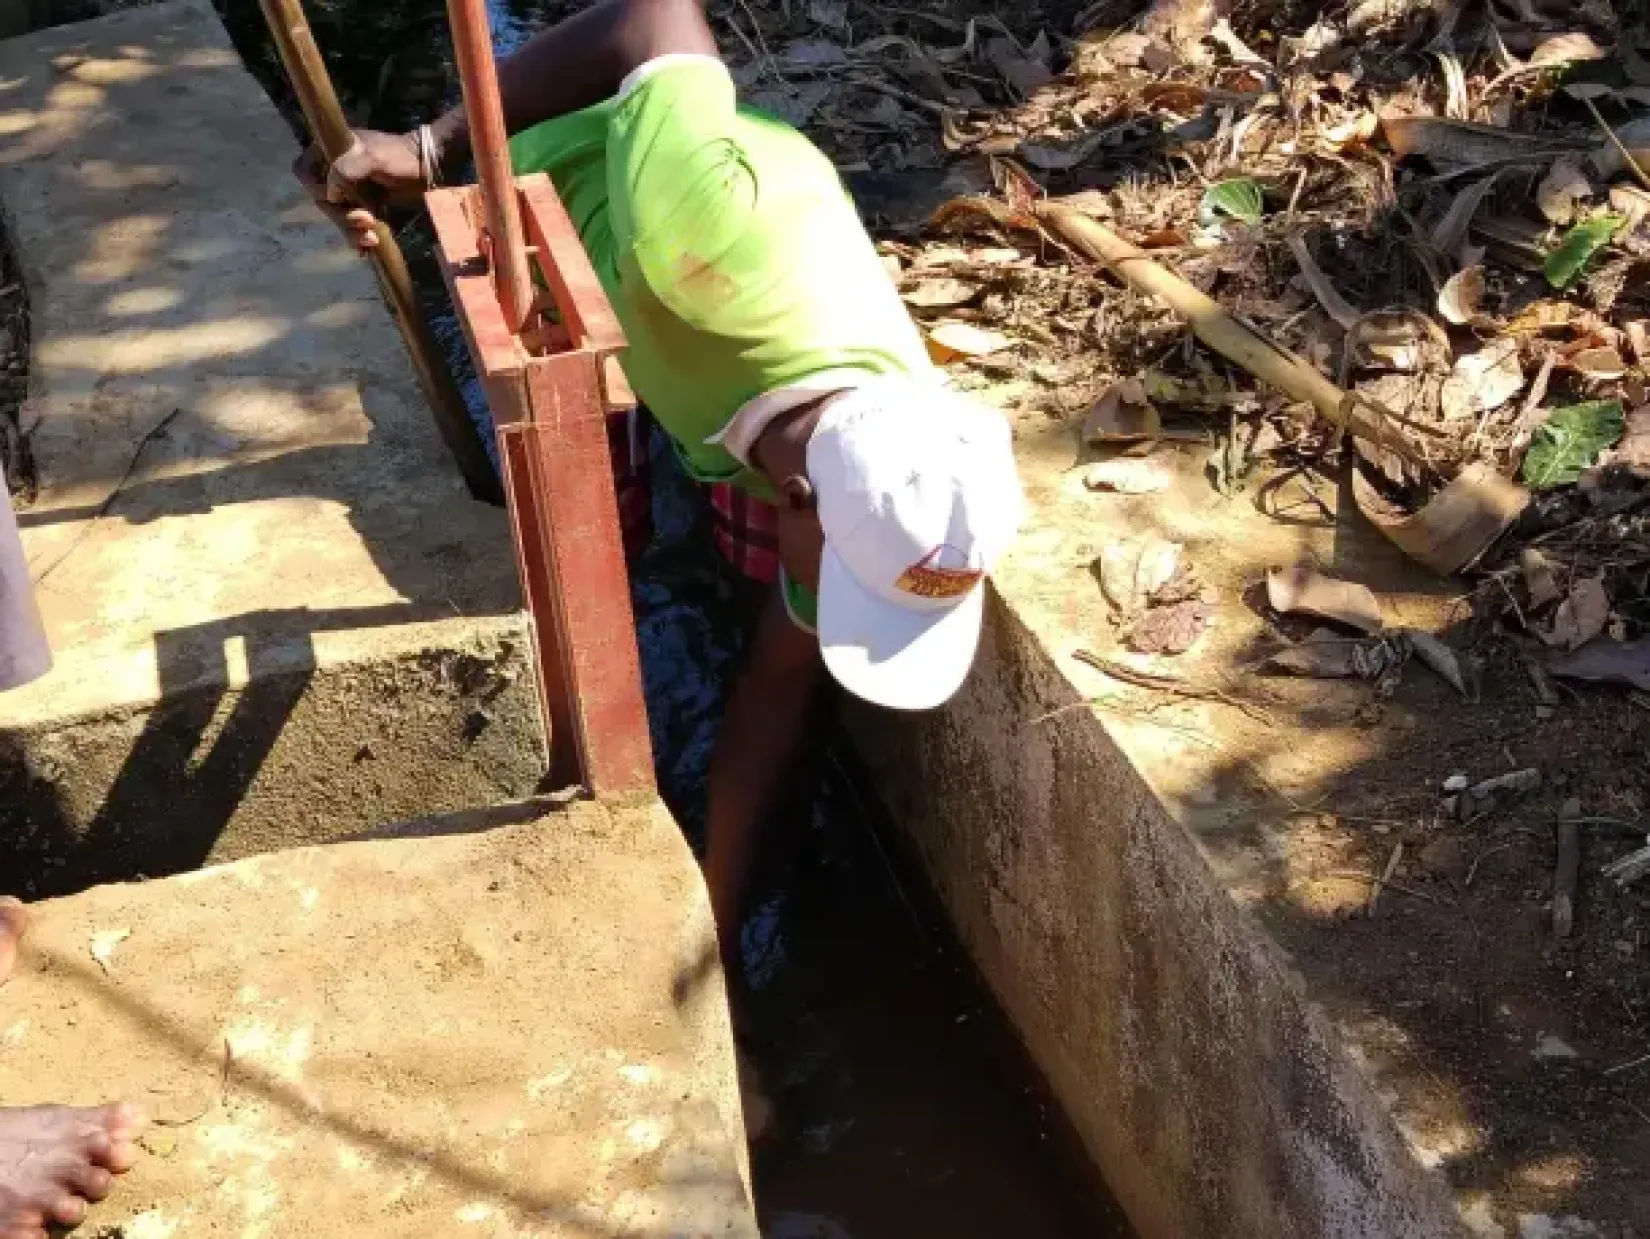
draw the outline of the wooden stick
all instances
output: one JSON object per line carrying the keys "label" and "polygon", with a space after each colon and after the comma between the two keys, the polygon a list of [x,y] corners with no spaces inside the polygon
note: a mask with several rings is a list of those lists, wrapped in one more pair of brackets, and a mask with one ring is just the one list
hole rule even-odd
{"label": "wooden stick", "polygon": [[1214,300],[1087,215],[1061,204],[1044,202],[1035,207],[1036,217],[1073,249],[1102,264],[1133,289],[1158,298],[1186,319],[1200,340],[1258,378],[1297,400],[1311,404],[1323,418],[1340,429],[1374,443],[1429,473],[1439,472],[1425,451],[1405,433],[1394,414],[1362,396],[1345,391],[1319,373],[1310,363],[1235,319]]}
{"label": "wooden stick", "polygon": [[[503,502],[502,488],[466,406],[422,314],[406,259],[392,230],[381,220],[376,227],[378,246],[369,253],[383,293],[410,356],[417,379],[434,416],[437,430],[474,498],[497,505]],[[348,151],[355,141],[299,0],[259,0],[264,18],[312,134],[328,165]]]}

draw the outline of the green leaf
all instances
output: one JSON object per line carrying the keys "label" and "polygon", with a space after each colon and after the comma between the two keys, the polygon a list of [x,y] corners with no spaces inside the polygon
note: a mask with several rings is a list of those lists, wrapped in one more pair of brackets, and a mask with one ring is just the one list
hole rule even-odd
{"label": "green leaf", "polygon": [[1601,454],[1621,438],[1625,430],[1624,407],[1619,399],[1583,403],[1559,409],[1536,431],[1523,462],[1522,477],[1533,490],[1543,490],[1575,483],[1586,469],[1595,464]]}
{"label": "green leaf", "polygon": [[1264,198],[1259,184],[1251,178],[1237,178],[1215,183],[1206,191],[1201,204],[1201,212],[1206,215],[1222,213],[1249,224],[1258,224],[1264,215]]}
{"label": "green leaf", "polygon": [[1602,215],[1575,226],[1546,258],[1545,271],[1548,282],[1558,289],[1567,289],[1586,268],[1597,252],[1610,242],[1621,227],[1627,222],[1624,217],[1613,215]]}

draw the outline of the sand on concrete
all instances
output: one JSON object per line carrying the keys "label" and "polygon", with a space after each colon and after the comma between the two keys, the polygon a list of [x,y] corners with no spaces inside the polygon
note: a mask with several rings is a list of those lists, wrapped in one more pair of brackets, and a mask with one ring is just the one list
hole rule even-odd
{"label": "sand on concrete", "polygon": [[150,1239],[206,1235],[537,1236],[579,1239],[684,1235],[754,1237],[731,1039],[708,904],[693,860],[668,812],[652,801],[624,807],[578,802],[522,826],[442,836],[443,823],[421,823],[414,837],[340,844],[260,857],[152,883],[114,886],[38,905],[14,980],[0,991],[0,1097],[8,1104],[129,1097],[161,1121],[144,1139],[144,1161],[94,1213],[86,1233]]}

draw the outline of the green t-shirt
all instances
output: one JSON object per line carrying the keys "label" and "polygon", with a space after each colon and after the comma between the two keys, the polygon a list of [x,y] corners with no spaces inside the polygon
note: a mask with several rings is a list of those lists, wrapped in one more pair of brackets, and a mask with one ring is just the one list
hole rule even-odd
{"label": "green t-shirt", "polygon": [[513,138],[510,149],[518,173],[548,172],[578,231],[629,340],[623,365],[633,389],[672,439],[687,472],[702,481],[731,481],[765,496],[761,480],[710,438],[720,433],[743,405],[760,395],[838,373],[854,376],[917,374],[929,368],[925,348],[829,159],[800,133],[775,119],[737,107],[734,84],[722,63],[689,55],[654,63],[617,99],[540,125]]}

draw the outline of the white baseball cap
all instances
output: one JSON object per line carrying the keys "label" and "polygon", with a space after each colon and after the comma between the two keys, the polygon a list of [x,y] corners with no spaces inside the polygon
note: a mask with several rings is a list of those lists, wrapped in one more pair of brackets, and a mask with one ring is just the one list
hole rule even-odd
{"label": "white baseball cap", "polygon": [[985,578],[1013,541],[1022,519],[1023,497],[1015,469],[1010,430],[1002,416],[932,381],[880,381],[846,393],[827,405],[807,445],[807,467],[825,540],[818,603],[818,633],[825,663],[836,680],[855,695],[888,708],[922,711],[943,704],[962,686],[976,654],[982,622]]}

